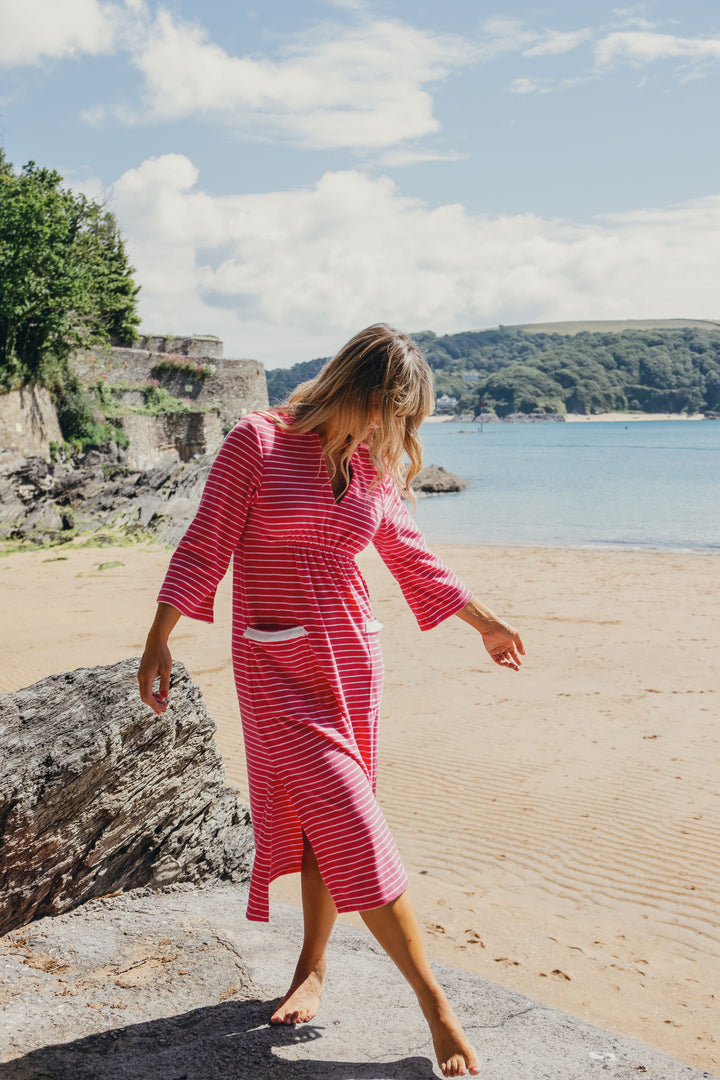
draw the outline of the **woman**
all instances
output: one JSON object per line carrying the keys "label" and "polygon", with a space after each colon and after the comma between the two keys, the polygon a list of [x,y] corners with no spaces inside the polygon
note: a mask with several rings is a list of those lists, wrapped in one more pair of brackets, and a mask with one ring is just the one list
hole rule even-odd
{"label": "woman", "polygon": [[312,381],[299,386],[282,410],[248,415],[230,432],[211,470],[197,514],[171,560],[139,672],[141,699],[158,713],[166,709],[171,665],[167,637],[182,614],[212,622],[214,592],[233,556],[233,663],[246,747],[255,848],[247,917],[267,921],[269,883],[283,873],[301,872],[305,939],[290,989],[271,1017],[273,1024],[309,1021],[317,1012],[326,966],[326,948],[338,911],[357,911],[411,984],[430,1027],[441,1071],[448,1077],[480,1072],[477,1057],[429,966],[407,891],[407,879],[396,847],[375,798],[377,733],[383,669],[376,621],[354,556],[371,542],[396,577],[423,630],[456,613],[481,633],[485,647],[497,665],[517,671],[524,650],[518,633],[482,605],[427,546],[400,498],[421,465],[418,427],[433,408],[432,374],[414,342],[383,323],[356,334]]}

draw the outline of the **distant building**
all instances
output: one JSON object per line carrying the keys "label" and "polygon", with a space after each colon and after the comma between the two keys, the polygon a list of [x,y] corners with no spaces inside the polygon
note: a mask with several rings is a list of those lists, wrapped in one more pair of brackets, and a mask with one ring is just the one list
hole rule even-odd
{"label": "distant building", "polygon": [[458,399],[442,393],[440,396],[436,398],[435,411],[446,411],[454,409],[456,407]]}

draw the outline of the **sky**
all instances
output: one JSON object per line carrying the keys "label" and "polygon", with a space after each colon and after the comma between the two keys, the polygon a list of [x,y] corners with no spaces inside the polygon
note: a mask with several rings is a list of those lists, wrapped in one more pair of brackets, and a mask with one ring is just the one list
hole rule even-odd
{"label": "sky", "polygon": [[463,0],[166,0],[0,0],[0,144],[17,168],[29,160],[57,169],[70,187],[105,202],[120,222],[140,287],[142,328],[150,333],[215,334],[223,339],[227,356],[256,358],[272,368],[334,353],[359,328],[383,320],[408,331],[454,332],[517,323],[579,319],[720,318],[720,4],[715,0],[650,0],[619,7],[597,0],[470,2]]}

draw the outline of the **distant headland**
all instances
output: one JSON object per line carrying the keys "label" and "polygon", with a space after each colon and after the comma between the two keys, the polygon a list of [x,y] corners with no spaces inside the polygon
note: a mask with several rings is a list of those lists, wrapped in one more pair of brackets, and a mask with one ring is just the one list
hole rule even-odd
{"label": "distant headland", "polygon": [[[468,422],[537,422],[620,414],[625,418],[720,416],[720,320],[706,319],[591,320],[512,325],[441,335],[429,330],[410,335],[421,347],[433,371],[437,396],[436,415]],[[301,381],[315,376],[327,357],[267,371],[270,404],[281,402]]]}

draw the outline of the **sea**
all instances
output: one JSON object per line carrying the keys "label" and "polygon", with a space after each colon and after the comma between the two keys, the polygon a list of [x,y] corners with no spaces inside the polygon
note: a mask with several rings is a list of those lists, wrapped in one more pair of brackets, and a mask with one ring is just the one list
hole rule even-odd
{"label": "sea", "polygon": [[415,517],[430,543],[622,549],[627,548],[720,552],[720,420],[693,421],[640,421],[476,424],[448,422],[423,424],[424,463],[439,465],[471,482],[463,492],[418,498]]}

